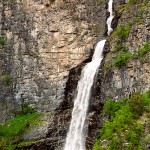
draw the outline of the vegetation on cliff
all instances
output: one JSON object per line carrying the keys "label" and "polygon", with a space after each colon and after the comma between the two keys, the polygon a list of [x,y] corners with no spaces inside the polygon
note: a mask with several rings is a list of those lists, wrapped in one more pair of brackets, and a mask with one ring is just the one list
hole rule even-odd
{"label": "vegetation on cliff", "polygon": [[[21,111],[18,112],[19,115],[16,117],[10,120],[4,124],[0,124],[0,149],[5,150],[11,150],[15,149],[18,145],[18,143],[22,137],[24,133],[25,133],[30,129],[36,125],[39,125],[41,123],[39,119],[40,115],[40,114],[33,113],[33,108],[30,108],[29,106],[27,107],[26,107]],[[26,142],[25,144],[27,144]]]}
{"label": "vegetation on cliff", "polygon": [[[108,121],[104,123],[99,136],[92,150],[142,150],[149,149],[150,141],[150,123],[149,119],[150,115],[150,90],[142,95],[139,91],[135,93],[131,96],[130,94],[137,90],[146,90],[148,86],[149,80],[149,71],[143,71],[141,67],[145,65],[147,70],[149,70],[149,60],[150,44],[148,40],[147,32],[148,28],[149,8],[149,1],[145,0],[135,1],[137,0],[130,0],[128,4],[124,4],[119,6],[116,11],[120,16],[118,23],[118,26],[115,30],[111,35],[109,41],[110,46],[110,50],[106,55],[104,67],[105,77],[110,76],[103,82],[110,82],[108,85],[113,88],[107,92],[107,87],[103,89],[105,89],[104,93],[108,93],[105,96],[110,97],[115,101],[110,100],[104,105],[104,109],[103,113],[108,117]],[[126,94],[128,98],[122,100],[118,100]],[[145,83],[140,81],[145,80],[146,85]],[[148,77],[144,76],[146,73]],[[139,73],[141,70],[141,75]],[[136,65],[139,64],[139,66]]]}
{"label": "vegetation on cliff", "polygon": [[[118,8],[117,12],[120,11],[124,12],[124,14],[123,17],[120,18],[120,22],[118,26],[115,31],[114,31],[110,37],[111,40],[116,42],[113,43],[114,45],[112,52],[112,55],[115,54],[115,58],[111,59],[112,62],[104,67],[106,69],[113,67],[121,68],[123,66],[127,65],[129,61],[134,59],[138,59],[141,61],[140,62],[145,60],[146,58],[146,54],[150,52],[150,43],[147,41],[143,42],[140,46],[142,46],[138,49],[129,44],[135,41],[130,41],[131,39],[131,37],[135,36],[132,34],[136,34],[136,30],[137,26],[146,26],[146,17],[148,16],[149,12],[149,1],[145,0],[141,1],[131,0],[127,4],[123,5]],[[134,9],[137,9],[137,11],[134,11]],[[126,15],[129,17],[125,17],[124,15]]]}
{"label": "vegetation on cliff", "polygon": [[145,150],[147,145],[149,144],[150,138],[150,133],[149,135],[150,127],[150,122],[148,118],[150,117],[150,90],[144,94],[142,94],[139,92],[134,93],[131,97],[130,99],[126,99],[118,101],[119,102],[108,101],[104,106],[104,111],[106,115],[110,118],[103,126],[103,127],[100,132],[100,137],[96,142],[94,146],[93,150],[122,150],[122,149],[127,150],[133,149],[134,150]]}
{"label": "vegetation on cliff", "polygon": [[119,68],[121,68],[121,66],[126,65],[129,60],[133,59],[137,59],[141,57],[141,58],[149,52],[150,52],[150,43],[145,43],[143,47],[139,49],[136,53],[132,54],[129,53],[121,54],[117,57],[112,65],[113,67],[113,65]]}
{"label": "vegetation on cliff", "polygon": [[5,45],[5,41],[3,37],[1,35],[0,38],[0,45],[3,46]]}

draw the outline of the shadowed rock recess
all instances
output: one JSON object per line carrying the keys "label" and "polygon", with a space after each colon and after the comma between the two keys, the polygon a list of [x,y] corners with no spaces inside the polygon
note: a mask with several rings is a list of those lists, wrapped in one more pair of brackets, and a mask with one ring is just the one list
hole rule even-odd
{"label": "shadowed rock recess", "polygon": [[[14,142],[15,145],[23,141],[32,143],[15,148],[23,150],[63,150],[64,145],[71,118],[71,114],[73,106],[73,101],[76,94],[77,84],[80,78],[81,71],[85,64],[91,61],[95,46],[97,42],[105,38],[107,33],[106,20],[109,15],[107,8],[107,4],[108,0],[19,0],[0,0],[0,123],[4,123],[18,115],[18,112],[22,110],[26,104],[38,113],[43,115],[41,124],[24,133],[19,140]],[[99,129],[101,129],[103,124],[108,118],[102,112],[104,103],[109,99],[117,101],[122,98],[129,97],[136,91],[146,92],[150,86],[150,59],[149,51],[133,59],[129,58],[118,67],[115,62],[120,55],[132,55],[144,47],[149,41],[149,20],[150,16],[148,11],[149,3],[145,0],[141,1],[137,4],[131,6],[127,6],[128,0],[114,0],[113,8],[115,17],[112,22],[112,26],[115,31],[107,39],[104,51],[104,58],[98,71],[92,89],[87,120],[89,124],[88,129],[88,135],[86,138],[86,144],[87,150],[92,149],[97,138],[99,138]],[[129,27],[125,37],[120,37],[119,33],[120,25],[126,32],[126,27]],[[147,6],[143,3],[147,2]],[[4,39],[5,43],[1,43]]]}

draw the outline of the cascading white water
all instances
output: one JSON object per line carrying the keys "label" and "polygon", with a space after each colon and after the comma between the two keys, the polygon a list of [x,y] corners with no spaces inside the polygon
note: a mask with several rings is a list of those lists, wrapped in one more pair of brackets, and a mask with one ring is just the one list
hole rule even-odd
{"label": "cascading white water", "polygon": [[110,35],[110,34],[113,30],[111,26],[112,21],[114,17],[113,14],[113,7],[112,9],[113,5],[113,0],[109,0],[108,5],[108,11],[110,14],[109,18],[107,20],[107,25],[108,29],[107,34]]}
{"label": "cascading white water", "polygon": [[[103,41],[98,42],[91,62],[86,65],[83,69],[81,74],[81,78],[79,82],[78,83],[77,92],[77,96],[74,101],[74,107],[72,113],[72,117],[71,122],[67,136],[65,145],[64,150],[84,150],[86,149],[85,146],[86,135],[85,128],[84,129],[86,122],[85,124],[87,113],[88,108],[89,104],[89,101],[91,89],[92,86],[94,81],[94,77],[99,66],[103,58],[102,54],[103,52],[103,50],[106,40],[101,40]],[[113,18],[112,4],[113,2],[114,1],[110,0],[108,4],[109,6],[110,17],[107,19],[108,31],[108,36],[113,30],[111,27],[111,22]]]}
{"label": "cascading white water", "polygon": [[67,136],[66,142],[64,150],[85,150],[85,139],[84,128],[89,102],[90,93],[92,85],[93,85],[94,77],[103,57],[102,56],[103,49],[106,40],[101,40],[97,45],[91,62],[86,65],[83,69],[81,74],[81,78],[79,82],[78,83],[77,92],[78,90],[77,96],[74,102],[74,106],[72,114],[72,118],[70,127],[69,132]]}

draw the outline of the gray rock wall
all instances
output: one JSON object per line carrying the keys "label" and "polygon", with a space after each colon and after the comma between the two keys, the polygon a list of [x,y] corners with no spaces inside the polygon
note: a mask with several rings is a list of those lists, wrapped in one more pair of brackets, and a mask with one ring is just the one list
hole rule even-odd
{"label": "gray rock wall", "polygon": [[108,42],[105,51],[106,53],[104,61],[103,74],[99,76],[102,80],[101,87],[100,91],[102,92],[101,94],[101,98],[104,103],[107,99],[111,99],[116,100],[116,101],[126,97],[130,97],[132,93],[137,92],[135,91],[140,91],[143,93],[147,91],[150,87],[150,55],[149,51],[146,55],[144,55],[135,59],[129,59],[126,64],[127,65],[122,65],[121,68],[115,67],[116,66],[110,67],[108,67],[109,65],[114,63],[114,62],[121,53],[124,55],[128,52],[131,56],[132,55],[138,52],[138,50],[139,50],[144,47],[145,43],[149,43],[149,21],[150,15],[149,10],[147,4],[142,3],[138,5],[128,6],[128,7],[121,5],[123,6],[116,7],[116,13],[120,14],[121,15],[118,23],[118,28],[120,25],[125,26],[130,23],[131,24],[131,28],[129,31],[129,35],[126,40],[121,43],[122,45],[128,49],[127,52],[123,52],[123,50],[116,51],[116,47],[119,45],[116,41],[120,40],[118,36],[114,34],[112,34],[108,40]]}
{"label": "gray rock wall", "polygon": [[[64,96],[64,90],[69,72],[70,69],[78,65],[90,56],[93,50],[93,46],[102,36],[105,29],[105,8],[104,2],[99,3],[99,0],[87,1],[78,1],[74,0],[68,2],[61,0],[52,3],[48,0],[12,0],[8,1],[0,1],[0,18],[1,22],[0,27],[0,35],[4,37],[6,42],[5,46],[0,48],[1,63],[2,69],[0,73],[1,80],[0,83],[1,88],[0,101],[0,115],[0,122],[8,119],[13,116],[13,112],[22,108],[25,102],[27,103],[39,112],[47,112],[55,110],[63,100]],[[2,77],[6,75],[13,79],[9,85],[5,85]]]}

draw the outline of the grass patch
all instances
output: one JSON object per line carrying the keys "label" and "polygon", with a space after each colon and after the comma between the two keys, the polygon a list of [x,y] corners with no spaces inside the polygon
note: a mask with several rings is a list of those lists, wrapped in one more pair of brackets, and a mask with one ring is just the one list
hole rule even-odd
{"label": "grass patch", "polygon": [[35,144],[40,141],[30,141],[26,142],[22,142],[20,143],[15,147],[20,148],[32,145],[33,144]]}
{"label": "grass patch", "polygon": [[128,5],[131,6],[139,3],[137,0],[129,0]]}
{"label": "grass patch", "polygon": [[150,43],[145,43],[143,47],[138,50],[138,52],[132,55],[132,58],[137,59],[138,57],[142,57],[149,52],[150,52]]}
{"label": "grass patch", "polygon": [[12,119],[6,123],[4,124],[0,124],[0,136],[2,140],[0,142],[0,149],[6,149],[12,145],[13,147],[13,142],[19,140],[21,137],[29,128],[39,124],[40,122],[39,123],[39,118],[40,114],[30,114],[26,115],[18,116]]}
{"label": "grass patch", "polygon": [[121,101],[117,102],[109,101],[104,105],[104,110],[106,114],[106,115],[110,117],[110,121],[105,122],[101,131],[100,132],[100,137],[96,142],[94,146],[93,150],[106,150],[104,149],[115,150],[129,149],[138,150],[144,150],[146,147],[146,143],[144,139],[144,124],[141,122],[140,117],[145,113],[150,113],[150,89],[147,93],[143,94],[139,92],[134,93],[130,99],[125,99]]}
{"label": "grass patch", "polygon": [[17,136],[18,135],[22,135],[24,133],[25,129],[29,128],[31,125],[31,124],[35,123],[36,119],[38,118],[39,114],[31,114],[27,115],[19,116],[11,120],[5,124],[4,125],[0,125],[0,136],[8,138]]}

